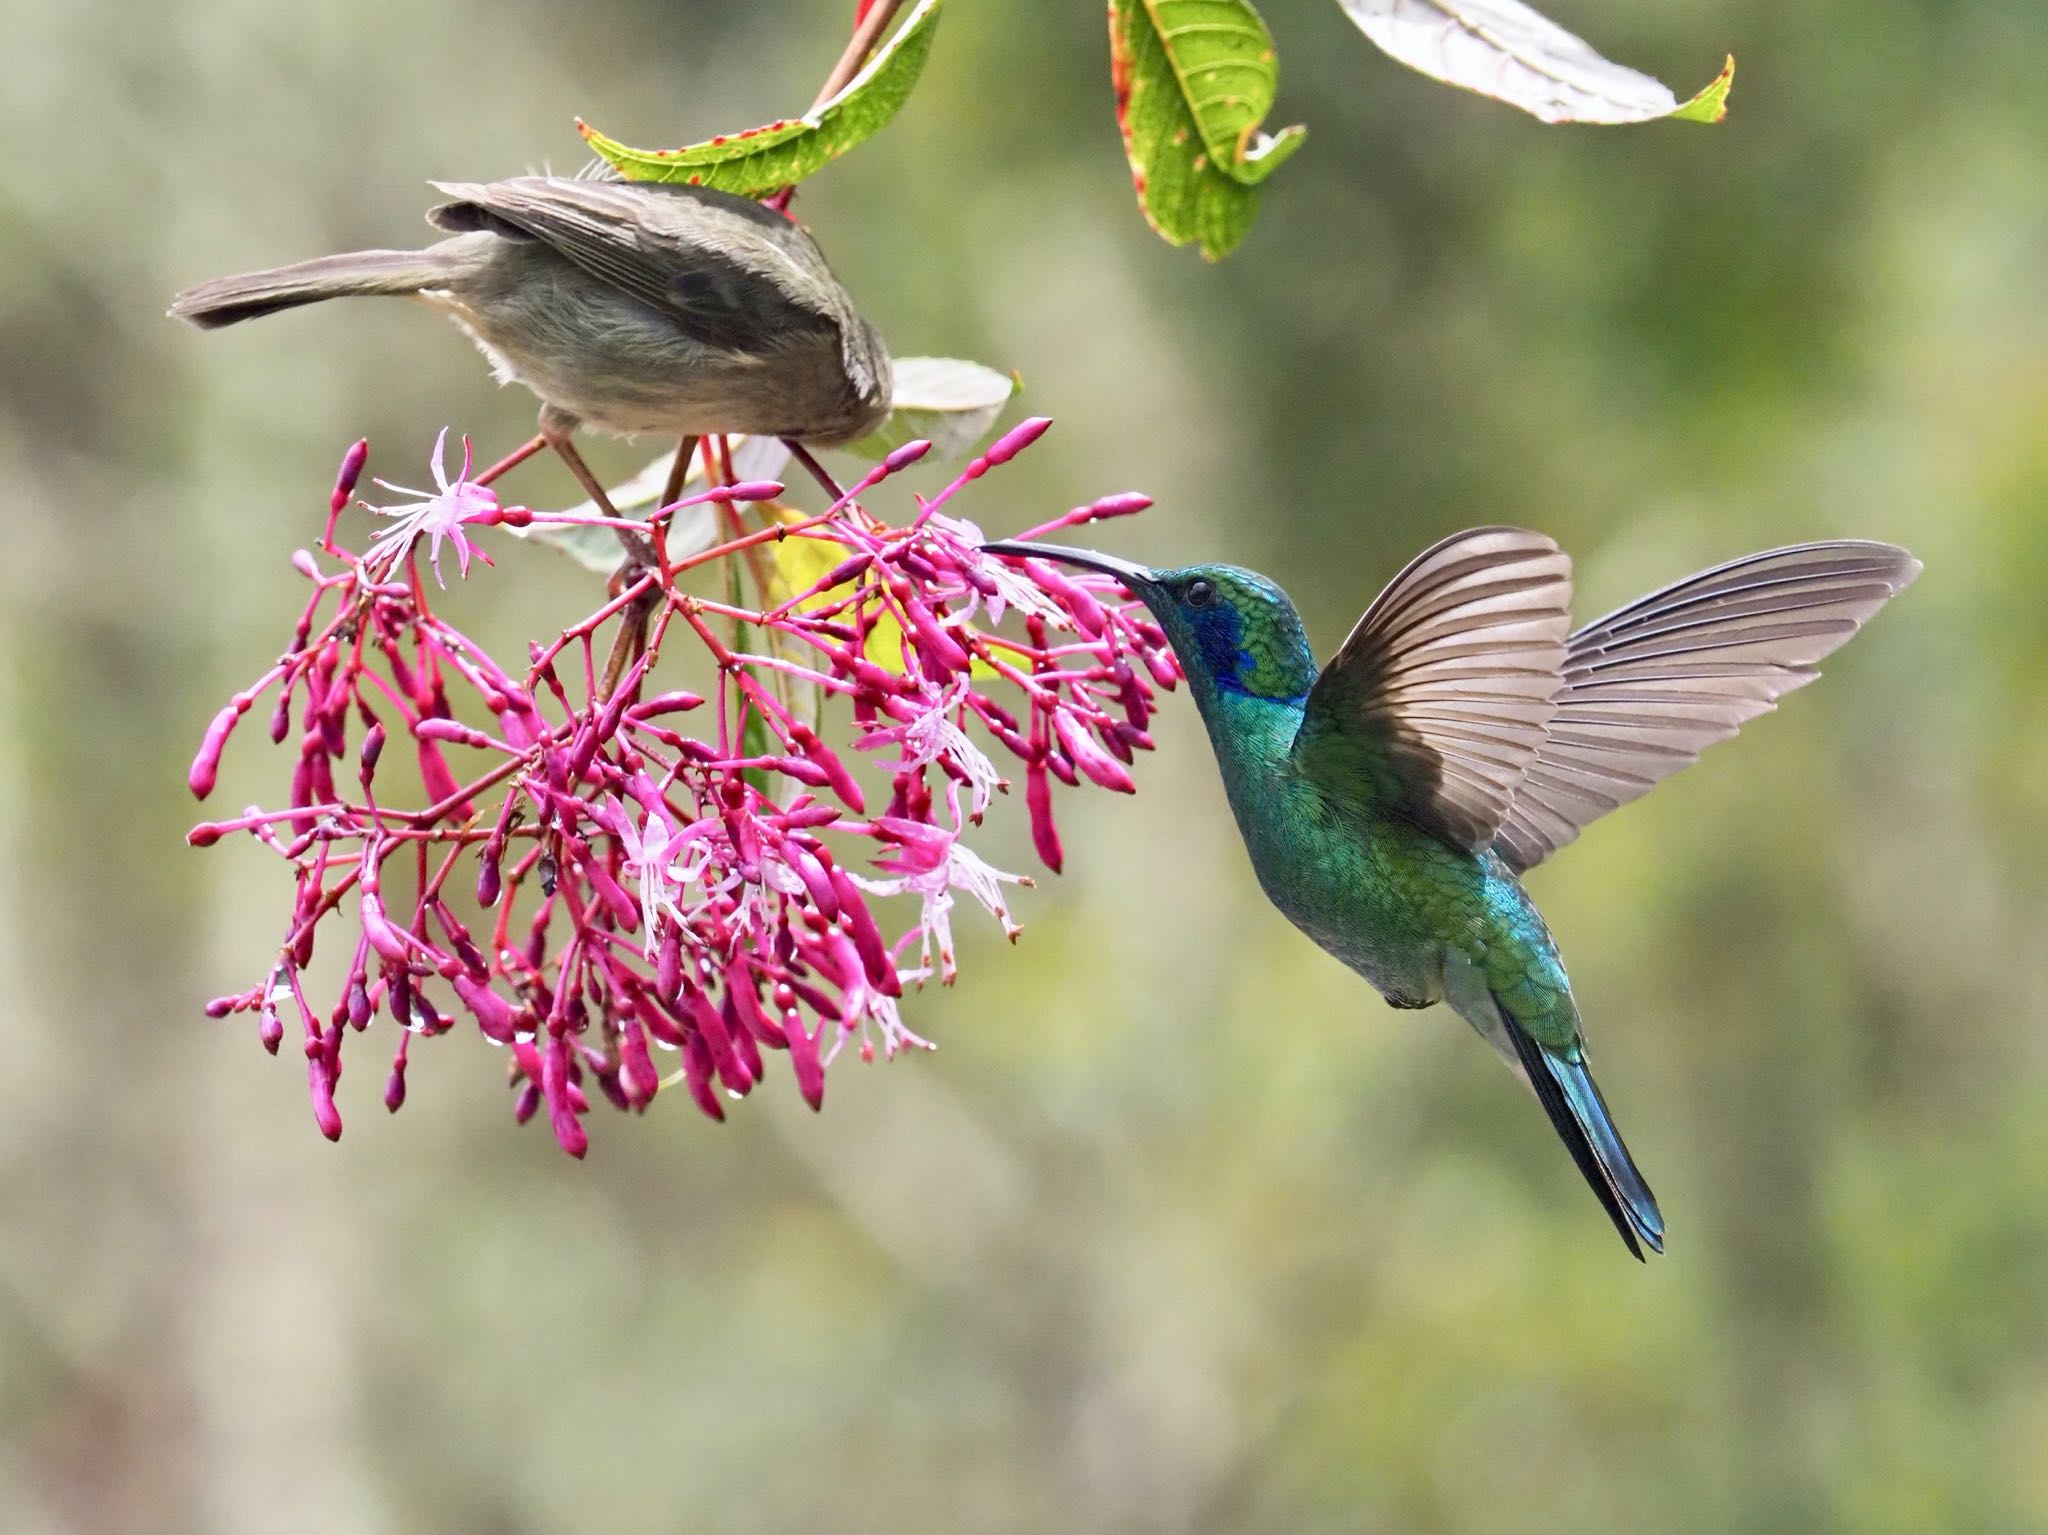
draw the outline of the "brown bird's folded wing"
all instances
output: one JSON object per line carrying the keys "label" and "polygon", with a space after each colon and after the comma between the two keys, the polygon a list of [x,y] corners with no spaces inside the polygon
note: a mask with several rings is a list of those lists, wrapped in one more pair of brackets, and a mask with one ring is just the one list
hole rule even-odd
{"label": "brown bird's folded wing", "polygon": [[1406,814],[1447,840],[1477,850],[1490,844],[1544,738],[1561,678],[1571,588],[1569,560],[1550,539],[1527,530],[1490,526],[1456,534],[1417,556],[1377,597],[1312,688],[1292,753],[1301,769],[1332,794]]}
{"label": "brown bird's folded wing", "polygon": [[431,183],[455,201],[430,210],[429,222],[457,233],[481,228],[535,237],[604,283],[675,319],[692,338],[727,351],[771,349],[778,339],[831,333],[838,325],[819,298],[840,291],[807,234],[786,219],[752,201],[703,188],[524,176],[487,184]]}
{"label": "brown bird's folded wing", "polygon": [[1777,697],[1814,679],[1817,663],[1847,640],[1886,601],[1910,583],[1921,567],[1905,550],[1881,542],[1841,541],[1801,545],[1753,555],[1696,574],[1588,625],[1570,636],[1555,716],[1498,832],[1494,850],[1517,870],[1527,869],[1576,837],[1581,828],[1691,763],[1705,747],[1735,734],[1744,722],[1775,707]]}

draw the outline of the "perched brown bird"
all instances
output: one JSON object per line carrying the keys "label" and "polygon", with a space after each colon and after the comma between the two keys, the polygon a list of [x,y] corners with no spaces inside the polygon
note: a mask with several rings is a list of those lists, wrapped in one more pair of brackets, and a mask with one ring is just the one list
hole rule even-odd
{"label": "perched brown bird", "polygon": [[387,295],[418,299],[450,315],[477,341],[502,381],[518,381],[541,398],[540,431],[602,505],[603,492],[568,440],[579,422],[624,435],[742,433],[835,445],[873,430],[890,408],[891,370],[885,343],[857,311],[807,231],[752,200],[699,187],[531,176],[486,184],[433,183],[452,199],[427,214],[450,237],[419,251],[356,251],[206,283],[176,295],[169,313],[207,329],[338,296]]}

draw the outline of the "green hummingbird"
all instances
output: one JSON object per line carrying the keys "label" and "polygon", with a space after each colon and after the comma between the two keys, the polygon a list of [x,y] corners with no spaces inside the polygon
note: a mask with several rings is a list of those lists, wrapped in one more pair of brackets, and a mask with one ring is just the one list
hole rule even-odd
{"label": "green hummingbird", "polygon": [[1415,557],[1371,603],[1331,662],[1319,670],[1293,602],[1267,577],[1217,563],[1158,571],[1098,553],[1020,542],[985,543],[987,553],[1058,561],[1115,576],[1161,624],[1185,672],[1218,761],[1230,804],[1264,892],[1287,918],[1401,1009],[1448,1002],[1530,1087],[1632,1254],[1663,1249],[1664,1220],[1591,1075],[1579,1012],[1557,946],[1519,877],[1608,811],[1639,796],[1818,674],[1814,668],[1919,573],[1908,551],[1876,541],[1818,542],[1763,552],[1704,570],[1572,632],[1570,559],[1547,536],[1493,525],[1455,534]]}

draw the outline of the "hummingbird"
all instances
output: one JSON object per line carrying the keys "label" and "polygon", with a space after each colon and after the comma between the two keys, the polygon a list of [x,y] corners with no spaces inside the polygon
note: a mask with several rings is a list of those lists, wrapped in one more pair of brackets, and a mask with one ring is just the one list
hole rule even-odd
{"label": "hummingbird", "polygon": [[1571,561],[1548,536],[1515,527],[1489,526],[1456,533],[1418,555],[1375,597],[1332,660],[1319,670],[1295,605],[1267,576],[1225,563],[1156,570],[1100,553],[1025,542],[984,543],[989,554],[1060,562],[1113,576],[1149,609],[1170,640],[1206,727],[1235,819],[1264,893],[1295,926],[1404,1010],[1448,1003],[1529,1087],[1633,1256],[1664,1249],[1664,1219],[1593,1078],[1581,1019],[1558,947],[1520,878],[1600,816],[1650,789],[1818,674],[1815,666],[1917,576],[1921,564],[1902,548],[1868,540],[1807,543],[1751,555],[1696,573],[1576,630],[1570,629]]}

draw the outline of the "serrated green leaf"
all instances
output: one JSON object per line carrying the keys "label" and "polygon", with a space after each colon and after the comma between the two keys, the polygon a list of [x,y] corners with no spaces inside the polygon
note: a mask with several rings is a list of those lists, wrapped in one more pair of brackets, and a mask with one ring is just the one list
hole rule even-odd
{"label": "serrated green leaf", "polygon": [[1271,37],[1249,0],[1110,0],[1109,19],[1117,116],[1142,211],[1155,230],[1174,245],[1195,241],[1209,259],[1219,259],[1240,243],[1256,217],[1261,183],[1303,142],[1304,130],[1297,126],[1269,136],[1259,129],[1274,100],[1277,68]]}
{"label": "serrated green leaf", "polygon": [[861,458],[876,459],[914,440],[925,439],[933,443],[932,458],[955,458],[971,450],[987,435],[1018,386],[1015,377],[974,362],[948,358],[911,357],[893,362],[894,381],[890,413],[875,431],[840,449]]}
{"label": "serrated green leaf", "polygon": [[908,97],[928,59],[942,0],[922,0],[904,23],[839,94],[804,115],[665,152],[633,149],[578,121],[578,129],[593,150],[629,180],[702,185],[746,196],[760,196],[801,181],[886,125]]}
{"label": "serrated green leaf", "polygon": [[1723,118],[1734,69],[1732,55],[1717,78],[1684,104],[1659,80],[1605,59],[1580,39],[1518,0],[1337,0],[1345,13],[1385,52],[1422,73],[1513,105],[1548,123],[1623,124],[1670,118],[1714,123]]}

